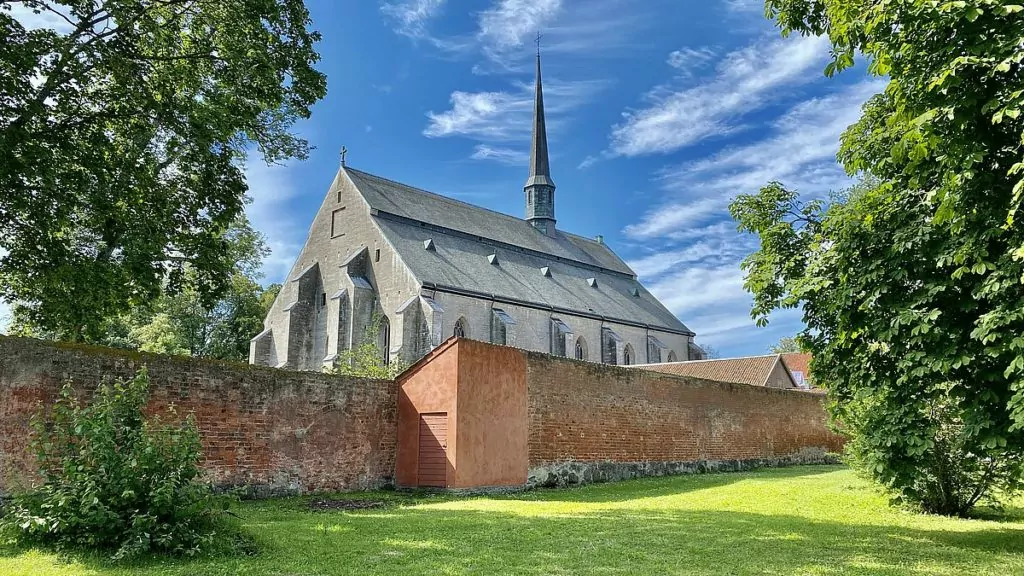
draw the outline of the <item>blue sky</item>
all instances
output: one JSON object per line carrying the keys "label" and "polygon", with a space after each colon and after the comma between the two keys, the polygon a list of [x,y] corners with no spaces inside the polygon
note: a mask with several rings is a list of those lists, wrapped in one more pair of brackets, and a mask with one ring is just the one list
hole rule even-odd
{"label": "blue sky", "polygon": [[768,345],[800,329],[799,313],[777,314],[767,329],[753,326],[739,262],[756,247],[755,239],[737,233],[725,207],[736,194],[753,192],[775,178],[814,198],[849,184],[834,158],[840,132],[858,117],[860,105],[882,85],[858,68],[827,80],[822,73],[830,53],[824,38],[780,37],[757,1],[599,0],[308,0],[315,28],[322,33],[320,69],[328,76],[328,95],[296,129],[316,147],[307,162],[268,167],[252,157],[246,165],[251,194],[250,219],[267,237],[274,252],[265,265],[266,282],[281,281],[302,244],[310,222],[338,168],[340,147],[348,147],[348,165],[502,212],[521,216],[529,144],[536,31],[542,31],[544,78],[553,178],[558,185],[556,208],[559,228],[586,236],[601,235],[637,272],[644,283],[706,343],[727,356],[765,353]]}

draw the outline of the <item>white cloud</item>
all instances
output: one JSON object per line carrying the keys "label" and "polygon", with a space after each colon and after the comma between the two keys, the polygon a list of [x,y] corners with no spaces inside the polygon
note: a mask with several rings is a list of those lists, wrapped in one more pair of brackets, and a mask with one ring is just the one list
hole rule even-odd
{"label": "white cloud", "polygon": [[754,193],[769,181],[778,180],[806,194],[821,195],[850,181],[835,159],[841,133],[859,118],[862,103],[884,88],[884,81],[866,80],[829,95],[809,100],[796,105],[772,124],[769,136],[750,144],[727,149],[713,156],[662,171],[661,179],[668,189],[683,192],[700,189],[702,193],[732,196],[741,193]]}
{"label": "white cloud", "polygon": [[688,266],[663,276],[648,286],[651,292],[660,299],[663,304],[686,321],[690,313],[706,313],[710,310],[723,310],[726,305],[734,304],[738,301],[750,301],[750,296],[743,290],[743,273],[733,261],[717,266]]}
{"label": "white cloud", "polygon": [[[428,124],[422,133],[429,137],[466,137],[482,143],[527,143],[532,133],[532,124],[534,89],[533,84],[518,84],[513,91],[483,92],[453,92],[450,98],[451,108],[442,112],[427,112]],[[567,121],[570,113],[603,89],[607,84],[602,81],[581,81],[565,82],[551,79],[544,82],[547,125],[550,137],[558,132]],[[472,157],[476,159],[510,161],[515,157],[508,146],[499,147],[478,145]]]}
{"label": "white cloud", "polygon": [[527,38],[532,39],[536,33],[553,21],[562,10],[562,0],[499,0],[490,8],[480,13],[478,21],[479,27],[477,35],[487,54],[495,58],[502,58],[507,51],[521,48]]}
{"label": "white cloud", "polygon": [[840,88],[834,93],[798,103],[768,125],[764,137],[692,162],[662,170],[657,177],[668,194],[661,205],[647,212],[640,221],[623,229],[627,236],[644,242],[647,253],[629,262],[637,273],[651,282],[650,289],[699,336],[701,341],[719,347],[744,348],[796,333],[801,327],[799,311],[781,311],[773,314],[769,329],[757,328],[749,317],[751,297],[743,288],[742,259],[757,248],[755,237],[738,233],[727,213],[728,200],[740,193],[754,193],[770,180],[778,179],[807,195],[821,195],[851,182],[834,159],[842,132],[859,118],[861,104],[884,87],[884,81],[867,80]]}
{"label": "white cloud", "polygon": [[676,89],[668,85],[658,86],[647,95],[650,105],[642,109],[624,113],[624,121],[612,128],[610,151],[613,155],[633,156],[671,152],[708,138],[735,130],[734,120],[764,106],[788,87],[805,83],[821,76],[812,72],[817,68],[823,68],[828,56],[829,39],[822,37],[792,37],[752,45],[727,54],[718,65],[715,78],[696,87]]}
{"label": "white cloud", "polygon": [[754,13],[763,16],[765,8],[764,0],[724,0],[724,4],[729,11],[743,13]]}
{"label": "white cloud", "polygon": [[429,124],[423,134],[429,137],[441,137],[458,135],[490,140],[512,140],[530,130],[529,122],[523,123],[521,118],[524,112],[529,112],[532,104],[528,96],[518,93],[514,94],[506,92],[471,92],[455,91],[450,96],[451,109],[440,113],[428,112]]}
{"label": "white cloud", "polygon": [[716,54],[712,49],[705,47],[697,49],[689,47],[685,47],[671,52],[667,60],[667,64],[679,71],[680,76],[687,77],[692,76],[695,71],[703,67],[713,59],[715,58]]}
{"label": "white cloud", "polygon": [[642,221],[625,227],[624,232],[627,236],[637,239],[655,238],[692,225],[704,223],[713,216],[721,216],[725,210],[723,198],[719,197],[711,197],[687,201],[683,201],[666,204],[658,207],[645,214]]}
{"label": "white cloud", "polygon": [[446,0],[407,0],[403,2],[393,3],[389,2],[382,5],[381,10],[384,15],[394,23],[396,33],[416,39],[429,38],[427,23],[438,15]]}
{"label": "white cloud", "polygon": [[299,192],[295,187],[296,180],[288,166],[269,166],[254,156],[247,161],[245,171],[249,190],[248,194],[253,200],[246,208],[246,212],[254,228],[263,233],[272,252],[264,262],[263,270],[266,282],[282,282],[285,278],[300,250],[308,227],[308,222],[304,222],[288,208],[291,201]]}
{"label": "white cloud", "polygon": [[481,144],[476,146],[471,158],[478,160],[492,160],[502,164],[508,165],[525,166],[529,160],[529,152],[521,149],[515,149],[500,147],[496,147],[484,144]]}
{"label": "white cloud", "polygon": [[727,236],[709,234],[707,237],[678,249],[671,249],[643,257],[628,263],[641,279],[656,278],[681,266],[694,263],[715,264],[736,264],[756,247],[749,237],[738,237],[734,234]]}
{"label": "white cloud", "polygon": [[44,4],[45,9],[38,11],[29,8],[18,2],[10,4],[10,15],[27,29],[36,29],[49,28],[61,33],[68,33],[75,27],[67,20],[69,12],[67,7],[58,5],[52,7],[49,2]]}

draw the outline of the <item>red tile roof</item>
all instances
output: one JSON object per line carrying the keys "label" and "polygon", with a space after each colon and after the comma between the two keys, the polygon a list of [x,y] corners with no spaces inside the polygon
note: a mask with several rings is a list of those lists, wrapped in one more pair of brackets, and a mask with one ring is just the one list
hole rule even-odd
{"label": "red tile roof", "polygon": [[637,365],[638,368],[670,374],[723,382],[746,384],[758,386],[765,386],[772,371],[779,359],[779,354],[772,355],[738,358],[703,360],[655,364]]}
{"label": "red tile roof", "polygon": [[809,385],[813,383],[810,372],[809,365],[811,358],[811,354],[807,353],[788,353],[782,355],[782,361],[790,372],[794,375],[794,379],[799,384],[800,377],[794,373],[798,372],[802,373],[803,381]]}

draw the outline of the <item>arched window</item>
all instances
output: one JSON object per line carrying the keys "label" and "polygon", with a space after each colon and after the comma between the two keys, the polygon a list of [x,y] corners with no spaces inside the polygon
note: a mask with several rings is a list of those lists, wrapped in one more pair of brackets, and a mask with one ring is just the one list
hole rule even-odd
{"label": "arched window", "polygon": [[627,344],[624,349],[623,356],[623,364],[628,366],[634,364],[635,358],[634,352],[632,346],[629,344]]}
{"label": "arched window", "polygon": [[383,365],[388,366],[390,363],[390,324],[387,317],[381,317],[377,342]]}
{"label": "arched window", "polygon": [[677,356],[675,352],[674,351],[670,351],[668,355],[667,361],[671,363],[672,362],[677,362]]}
{"label": "arched window", "polygon": [[577,339],[575,347],[575,358],[578,360],[587,360],[587,347],[585,339],[582,336]]}
{"label": "arched window", "polygon": [[453,332],[453,336],[460,338],[466,338],[468,333],[466,323],[465,317],[461,317],[456,321]]}

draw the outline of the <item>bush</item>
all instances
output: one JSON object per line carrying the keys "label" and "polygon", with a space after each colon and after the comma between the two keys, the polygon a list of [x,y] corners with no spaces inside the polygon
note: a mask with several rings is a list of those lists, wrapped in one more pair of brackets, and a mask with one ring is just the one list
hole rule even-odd
{"label": "bush", "polygon": [[84,405],[76,398],[71,382],[64,385],[48,416],[42,409],[33,418],[33,444],[43,484],[37,488],[14,496],[0,525],[24,544],[52,544],[62,548],[86,548],[110,551],[117,560],[152,552],[191,556],[212,546],[219,516],[209,487],[199,482],[200,438],[193,418],[176,419],[173,405],[163,417],[146,417],[144,410],[148,400],[149,378],[144,368],[130,380],[103,381],[90,404]]}

